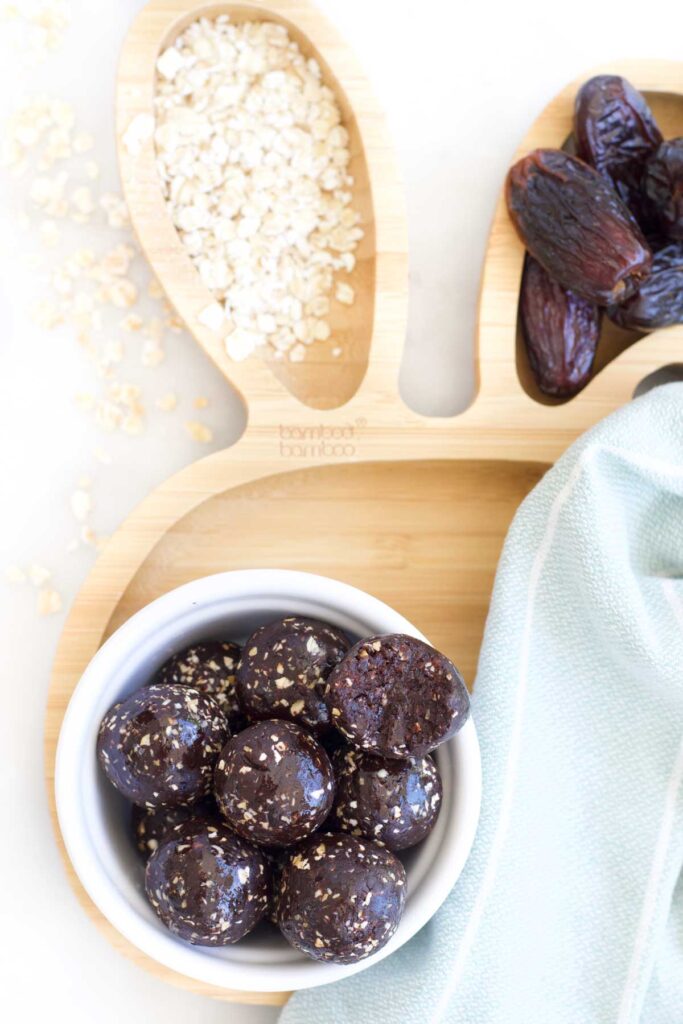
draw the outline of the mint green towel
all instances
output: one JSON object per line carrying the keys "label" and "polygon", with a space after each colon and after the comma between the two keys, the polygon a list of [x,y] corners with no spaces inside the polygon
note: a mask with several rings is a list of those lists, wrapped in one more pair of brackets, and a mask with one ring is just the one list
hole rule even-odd
{"label": "mint green towel", "polygon": [[570,449],[521,506],[510,529],[500,563],[474,692],[473,709],[483,756],[484,795],[479,833],[464,873],[439,913],[412,941],[388,959],[351,979],[295,995],[279,1019],[285,1024],[683,1024],[683,496],[683,384],[670,384],[639,398],[594,428]]}

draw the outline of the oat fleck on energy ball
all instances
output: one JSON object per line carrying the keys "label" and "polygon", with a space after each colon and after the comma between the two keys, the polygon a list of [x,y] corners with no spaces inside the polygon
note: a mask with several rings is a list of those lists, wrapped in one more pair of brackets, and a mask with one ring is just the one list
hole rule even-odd
{"label": "oat fleck on energy ball", "polygon": [[131,825],[137,849],[146,860],[151,855],[175,826],[196,819],[216,824],[220,821],[218,809],[213,798],[208,798],[191,805],[180,805],[172,807],[146,808],[133,805],[131,815]]}
{"label": "oat fleck on energy ball", "polygon": [[323,748],[306,731],[292,723],[275,719],[256,723],[228,741],[222,750],[215,769],[214,792],[220,811],[230,827],[243,837],[268,846],[287,846],[295,843],[309,835],[324,822],[332,806],[334,795],[334,779],[331,763]]}
{"label": "oat fleck on energy ball", "polygon": [[333,759],[336,785],[335,803],[329,826],[356,836],[369,838],[395,852],[415,845],[429,834],[437,820],[442,800],[442,783],[436,763],[430,756],[400,760],[391,760],[347,747],[336,752]]}
{"label": "oat fleck on energy ball", "polygon": [[194,645],[172,656],[160,669],[154,682],[158,683],[189,686],[213,698],[227,717],[232,732],[238,732],[246,723],[246,719],[241,710],[236,696],[235,675],[240,656],[240,647],[234,642],[209,641]]}
{"label": "oat fleck on energy ball", "polygon": [[371,842],[359,840],[349,835],[318,834],[311,837],[298,847],[282,871],[277,910],[281,931],[290,944],[315,960],[348,964],[361,960],[380,950],[391,938],[399,924],[405,904],[406,878],[404,867],[391,852]]}
{"label": "oat fleck on energy ball", "polygon": [[145,886],[148,898],[159,917],[170,931],[193,944],[212,946],[224,946],[237,942],[258,924],[268,908],[268,873],[265,861],[258,848],[240,838],[225,826],[204,823],[195,819],[175,827],[150,858],[146,869]]}
{"label": "oat fleck on energy ball", "polygon": [[237,673],[237,693],[241,708],[252,719],[282,718],[306,727],[320,735],[330,727],[330,716],[321,692],[332,668],[344,657],[350,642],[338,628],[314,619],[289,616],[270,623],[257,629],[245,643]]}
{"label": "oat fleck on energy ball", "polygon": [[325,698],[334,724],[352,745],[388,758],[402,758],[423,756],[456,733],[469,717],[469,697],[462,677],[452,662],[426,643],[408,635],[392,634],[371,637],[356,644],[330,674],[325,691]]}
{"label": "oat fleck on energy ball", "polygon": [[110,781],[121,794],[133,803],[150,808],[193,803],[210,794],[216,758],[230,734],[226,718],[213,699],[191,688],[173,685],[152,685],[139,690],[107,712],[100,726],[97,745],[99,763]]}

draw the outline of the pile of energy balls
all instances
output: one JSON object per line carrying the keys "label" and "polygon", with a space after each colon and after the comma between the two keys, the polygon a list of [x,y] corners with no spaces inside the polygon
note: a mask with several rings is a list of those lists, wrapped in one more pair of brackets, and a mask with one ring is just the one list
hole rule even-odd
{"label": "pile of energy balls", "polygon": [[406,871],[396,854],[424,840],[437,821],[443,793],[437,765],[428,753],[459,731],[469,715],[469,698],[461,675],[450,660],[417,638],[399,634],[370,637],[355,644],[337,627],[309,618],[289,616],[258,627],[241,649],[234,642],[202,642],[173,656],[147,684],[110,709],[101,723],[97,745],[99,763],[110,782],[133,805],[132,828],[137,848],[146,859],[145,886],[149,902],[170,932],[199,946],[223,946],[239,941],[264,918],[274,922],[291,945],[315,960],[349,964],[369,956],[386,945],[399,924],[406,899]]}

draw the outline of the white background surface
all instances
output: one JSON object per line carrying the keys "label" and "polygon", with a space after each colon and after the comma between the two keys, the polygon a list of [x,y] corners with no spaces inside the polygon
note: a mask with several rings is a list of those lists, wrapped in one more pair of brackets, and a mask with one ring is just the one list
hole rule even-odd
{"label": "white background surface", "polygon": [[[522,0],[501,4],[457,4],[449,0],[320,0],[320,5],[355,48],[388,115],[406,182],[411,246],[411,312],[404,376],[408,401],[425,412],[452,413],[466,406],[472,389],[472,338],[481,259],[496,195],[516,143],[543,105],[568,79],[605,61],[624,56],[681,57],[679,5],[660,2],[611,4],[582,0],[567,4]],[[101,252],[119,238],[95,226],[73,228],[60,251],[43,253],[43,268],[32,267],[31,254],[42,251],[34,229],[22,226],[22,213],[30,213],[25,182],[5,179],[0,197],[0,343],[3,359],[0,381],[0,445],[3,492],[0,507],[0,568],[37,561],[50,567],[66,603],[72,599],[92,562],[92,550],[65,551],[76,530],[68,499],[82,474],[92,475],[96,531],[108,534],[156,482],[211,449],[190,440],[183,429],[184,419],[201,418],[214,429],[213,447],[222,447],[239,434],[242,415],[229,389],[186,335],[171,336],[166,363],[158,370],[142,370],[132,350],[122,376],[140,384],[152,407],[154,397],[175,386],[183,402],[175,414],[152,413],[144,436],[101,435],[73,403],[74,392],[95,389],[94,373],[68,329],[46,332],[31,322],[29,307],[49,292],[49,269],[55,260],[86,244]],[[172,1024],[189,1019],[255,1024],[275,1020],[275,1011],[221,1004],[168,988],[114,953],[80,910],[67,883],[53,843],[43,785],[42,718],[51,661],[64,616],[38,619],[33,588],[0,585],[0,743],[2,800],[0,978],[4,1016],[8,1021],[42,1019],[103,1022],[152,1020]],[[96,156],[103,168],[100,188],[117,189],[113,139],[113,94],[117,55],[125,30],[143,0],[72,0],[73,20],[59,51],[37,67],[28,69],[20,38],[0,21],[0,112],[3,118],[28,96],[43,92],[70,100],[77,109],[80,125],[96,135]],[[115,459],[109,468],[98,465],[91,453],[101,443]],[[210,397],[210,408],[198,415],[190,406],[195,395]]]}

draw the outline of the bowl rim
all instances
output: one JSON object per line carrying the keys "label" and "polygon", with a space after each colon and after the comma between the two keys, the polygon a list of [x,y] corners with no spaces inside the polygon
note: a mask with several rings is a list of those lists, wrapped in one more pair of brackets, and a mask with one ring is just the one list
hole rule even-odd
{"label": "bowl rim", "polygon": [[352,965],[324,964],[308,959],[283,964],[234,962],[208,955],[210,948],[186,944],[162,927],[153,926],[141,917],[127,897],[115,887],[99,859],[87,825],[80,784],[81,770],[98,697],[117,664],[120,669],[142,641],[162,629],[214,604],[235,605],[240,599],[315,603],[320,618],[351,612],[356,620],[387,625],[376,632],[402,632],[429,642],[409,621],[384,602],[346,583],[312,573],[278,569],[252,569],[223,572],[195,579],[160,596],[129,617],[99,648],[75,687],[64,716],[58,740],[54,781],[57,815],[65,847],[74,870],[89,897],[105,917],[133,946],[168,968],[196,981],[246,992],[275,992],[315,987],[349,977],[379,962],[412,938],[438,910],[457,881],[471,850],[479,818],[482,782],[480,751],[472,715],[457,734],[439,749],[451,758],[451,774],[455,774],[455,764],[462,782],[457,820],[448,820],[442,827],[441,842],[433,859],[440,868],[422,875],[412,901],[409,893],[401,924],[388,944],[373,955]]}

